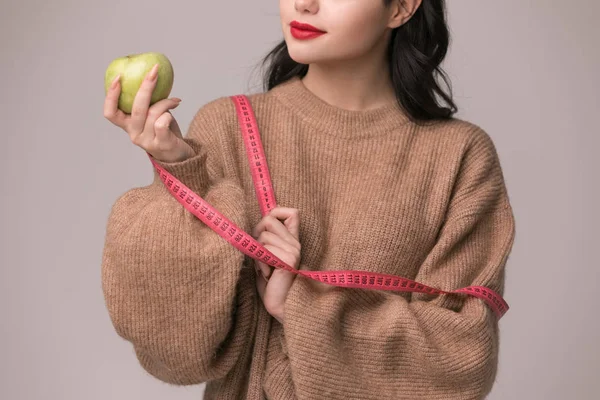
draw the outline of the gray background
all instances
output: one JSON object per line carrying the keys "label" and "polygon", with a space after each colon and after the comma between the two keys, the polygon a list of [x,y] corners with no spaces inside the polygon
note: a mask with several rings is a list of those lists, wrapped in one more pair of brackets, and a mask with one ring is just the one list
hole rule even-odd
{"label": "gray background", "polygon": [[[0,158],[1,175],[0,328],[0,399],[89,399],[199,399],[204,387],[172,387],[149,376],[138,365],[131,346],[116,335],[104,306],[99,275],[106,219],[115,199],[130,188],[151,183],[153,168],[145,153],[129,141],[128,135],[102,117],[104,72],[111,59],[133,53],[156,51],[165,53],[174,65],[176,78],[172,95],[184,100],[173,113],[184,132],[198,108],[215,97],[260,91],[256,62],[282,38],[277,1],[162,1],[2,0],[0,18],[1,133]],[[501,321],[501,363],[497,381],[489,399],[597,399],[600,351],[596,342],[600,335],[595,287],[599,283],[598,260],[598,161],[591,157],[598,149],[600,31],[597,20],[600,10],[598,1],[518,0],[461,0],[448,3],[453,42],[445,67],[452,79],[460,117],[479,124],[492,136],[500,156],[517,222],[517,238],[508,264],[506,294],[511,309]]]}

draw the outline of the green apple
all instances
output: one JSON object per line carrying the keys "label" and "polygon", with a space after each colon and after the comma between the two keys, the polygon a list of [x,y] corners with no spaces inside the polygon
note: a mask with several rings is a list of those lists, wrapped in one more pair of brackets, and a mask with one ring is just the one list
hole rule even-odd
{"label": "green apple", "polygon": [[174,78],[174,73],[172,65],[168,58],[163,54],[156,52],[145,53],[129,55],[115,59],[110,63],[105,73],[105,94],[107,93],[112,82],[115,77],[120,74],[120,81],[121,89],[118,104],[118,108],[127,114],[131,114],[133,103],[136,95],[142,83],[147,75],[155,64],[159,63],[158,76],[151,98],[150,105],[168,97],[172,89]]}

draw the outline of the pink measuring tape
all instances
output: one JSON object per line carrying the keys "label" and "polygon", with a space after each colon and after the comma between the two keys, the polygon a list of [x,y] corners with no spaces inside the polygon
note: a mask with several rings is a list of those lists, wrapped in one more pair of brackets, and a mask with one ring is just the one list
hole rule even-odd
{"label": "pink measuring tape", "polygon": [[[428,286],[412,280],[392,275],[366,271],[341,270],[337,271],[319,271],[297,270],[282,261],[253,238],[250,234],[246,233],[177,179],[157,164],[151,155],[147,153],[165,185],[170,192],[184,207],[237,249],[252,258],[274,267],[286,270],[304,277],[334,286],[353,288],[373,289],[403,292],[417,292],[437,295],[441,294],[462,293],[483,299],[492,309],[499,320],[510,308],[500,295],[488,288],[481,286],[471,286],[448,292]],[[256,120],[248,98],[243,95],[229,96],[234,101],[246,149],[255,190],[263,217],[276,207],[275,196]]]}

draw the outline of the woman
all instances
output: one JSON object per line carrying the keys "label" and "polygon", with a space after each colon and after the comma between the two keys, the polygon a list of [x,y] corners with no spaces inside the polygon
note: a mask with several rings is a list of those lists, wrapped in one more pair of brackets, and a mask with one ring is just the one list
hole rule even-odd
{"label": "woman", "polygon": [[[105,116],[128,133],[133,143],[147,151],[155,161],[290,266],[304,270],[365,270],[400,276],[448,291],[477,284],[503,294],[505,265],[514,240],[515,224],[499,160],[491,137],[477,125],[451,117],[457,107],[434,80],[448,47],[444,0],[383,0],[361,1],[319,0],[280,0],[280,11],[284,40],[267,57],[266,92],[247,96],[255,113],[279,207],[263,218],[260,213],[234,105],[230,97],[220,97],[199,108],[184,138],[169,110],[179,103],[169,98],[148,107],[156,78],[155,67],[136,96],[131,117],[118,110],[119,79],[106,97]],[[181,206],[167,190],[155,171],[153,184],[128,191],[117,200],[109,217],[102,267],[103,287],[108,310],[118,334],[132,343],[141,366],[161,381],[184,386],[207,382],[204,399],[482,399],[490,392],[498,368],[498,321],[488,306],[478,298],[453,294],[439,296],[334,287],[256,262],[233,247]],[[436,96],[447,104],[439,106]]]}

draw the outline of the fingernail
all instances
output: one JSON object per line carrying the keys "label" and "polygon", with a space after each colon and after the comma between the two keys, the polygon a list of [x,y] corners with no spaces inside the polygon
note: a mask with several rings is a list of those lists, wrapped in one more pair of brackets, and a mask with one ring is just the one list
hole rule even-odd
{"label": "fingernail", "polygon": [[179,98],[173,98],[174,101],[179,103],[180,102],[183,100]]}
{"label": "fingernail", "polygon": [[150,73],[149,78],[150,80],[154,80],[157,76],[158,70],[158,64],[155,64],[155,65],[152,69]]}
{"label": "fingernail", "polygon": [[119,73],[113,80],[111,84],[111,89],[117,88],[116,87],[119,81],[120,75]]}

